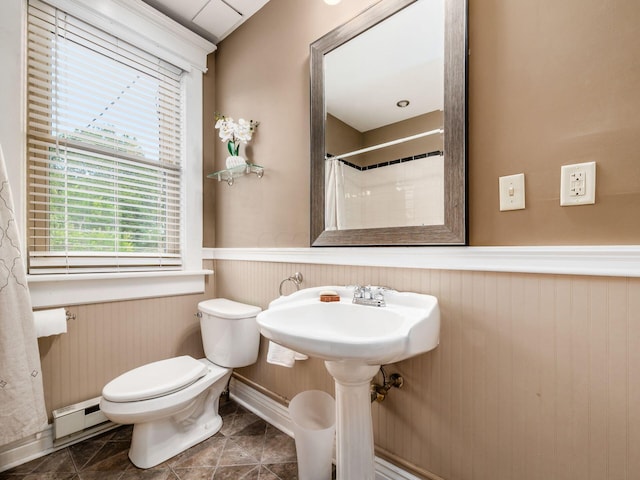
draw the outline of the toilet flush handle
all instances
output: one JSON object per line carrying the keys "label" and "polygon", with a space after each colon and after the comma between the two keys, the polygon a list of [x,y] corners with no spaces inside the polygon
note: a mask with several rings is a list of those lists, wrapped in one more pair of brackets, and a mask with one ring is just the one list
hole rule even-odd
{"label": "toilet flush handle", "polygon": [[200,319],[201,317],[202,319],[202,313],[200,312],[198,312],[194,314],[194,316]]}

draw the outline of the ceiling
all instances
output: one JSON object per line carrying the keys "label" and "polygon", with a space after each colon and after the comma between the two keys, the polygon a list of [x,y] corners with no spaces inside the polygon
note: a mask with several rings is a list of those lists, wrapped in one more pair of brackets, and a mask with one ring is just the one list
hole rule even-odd
{"label": "ceiling", "polygon": [[[341,120],[362,132],[429,112],[443,109],[444,17],[444,0],[418,1],[325,56],[325,87],[327,111]],[[215,44],[220,42],[266,4],[270,0],[141,0],[179,23]],[[409,108],[400,109],[396,107],[397,101],[410,100]]]}
{"label": "ceiling", "polygon": [[217,44],[266,4],[270,0],[143,0],[143,1],[189,29],[210,41]]}

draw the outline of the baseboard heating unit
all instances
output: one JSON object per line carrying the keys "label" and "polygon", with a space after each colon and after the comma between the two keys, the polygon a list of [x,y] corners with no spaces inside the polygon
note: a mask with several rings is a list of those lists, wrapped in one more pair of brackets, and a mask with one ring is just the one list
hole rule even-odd
{"label": "baseboard heating unit", "polygon": [[117,427],[118,425],[108,420],[101,410],[99,404],[101,397],[97,397],[92,399],[61,408],[53,411],[54,446],[57,447],[65,444],[77,442],[113,428]]}

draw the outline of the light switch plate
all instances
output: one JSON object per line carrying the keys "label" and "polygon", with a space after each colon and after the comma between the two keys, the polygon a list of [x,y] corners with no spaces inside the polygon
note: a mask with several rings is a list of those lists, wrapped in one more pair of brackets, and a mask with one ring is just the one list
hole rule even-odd
{"label": "light switch plate", "polygon": [[561,168],[560,206],[568,206],[590,204],[595,204],[596,168],[596,162],[587,162],[578,164],[566,165]]}
{"label": "light switch plate", "polygon": [[514,175],[499,177],[500,205],[500,211],[516,210],[525,208],[525,182],[524,173]]}

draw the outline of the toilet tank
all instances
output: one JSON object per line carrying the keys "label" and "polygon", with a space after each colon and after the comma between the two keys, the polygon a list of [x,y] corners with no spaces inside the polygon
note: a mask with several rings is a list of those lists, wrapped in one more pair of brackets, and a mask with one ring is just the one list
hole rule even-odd
{"label": "toilet tank", "polygon": [[255,363],[257,359],[260,340],[260,335],[256,319],[257,314],[261,311],[260,307],[245,304],[222,298],[217,298],[204,301],[198,304],[203,345],[206,358],[215,364],[223,367],[234,368],[246,366]]}

